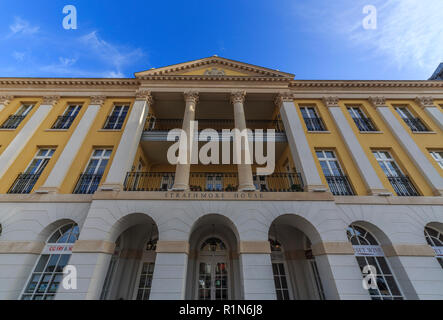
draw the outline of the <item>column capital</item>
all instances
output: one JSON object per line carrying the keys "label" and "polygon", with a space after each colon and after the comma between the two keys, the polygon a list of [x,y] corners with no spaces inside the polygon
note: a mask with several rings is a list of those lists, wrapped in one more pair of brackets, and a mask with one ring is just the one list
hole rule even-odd
{"label": "column capital", "polygon": [[322,99],[322,100],[326,107],[330,108],[333,107],[339,107],[338,102],[339,104],[339,97],[335,96],[324,96]]}
{"label": "column capital", "polygon": [[1,96],[0,97],[0,104],[4,105],[4,106],[8,105],[11,101],[12,100],[14,99],[14,96],[7,95],[3,95]]}
{"label": "column capital", "polygon": [[56,96],[44,96],[42,101],[42,105],[53,105],[57,103],[60,99],[60,96],[54,95]]}
{"label": "column capital", "polygon": [[146,89],[140,89],[136,91],[136,100],[141,100],[145,101],[149,103],[149,105],[152,105],[154,101],[151,91]]}
{"label": "column capital", "polygon": [[189,91],[185,91],[183,95],[186,102],[191,102],[195,104],[197,104],[199,100],[199,92],[194,90],[187,90]]}
{"label": "column capital", "polygon": [[415,101],[419,106],[420,108],[424,109],[430,107],[436,107],[433,102],[433,97],[429,96],[417,96],[415,100]]}
{"label": "column capital", "polygon": [[376,109],[380,107],[386,107],[386,98],[383,96],[370,96],[368,99],[372,107],[373,107]]}
{"label": "column capital", "polygon": [[274,100],[275,105],[278,107],[280,107],[283,103],[284,102],[293,102],[295,98],[295,94],[294,94],[290,92],[282,92],[278,94],[277,95]]}
{"label": "column capital", "polygon": [[241,90],[239,91],[235,91],[231,92],[231,102],[232,104],[239,103],[244,103],[246,96],[246,92],[245,90]]}
{"label": "column capital", "polygon": [[91,96],[90,99],[90,104],[93,105],[97,105],[102,106],[106,100],[107,97],[105,96]]}

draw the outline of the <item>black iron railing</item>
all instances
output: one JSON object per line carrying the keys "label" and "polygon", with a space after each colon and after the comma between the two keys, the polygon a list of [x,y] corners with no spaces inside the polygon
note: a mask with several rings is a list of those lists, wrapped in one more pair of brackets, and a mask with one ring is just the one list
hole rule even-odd
{"label": "black iron railing", "polygon": [[326,131],[326,128],[321,118],[304,118],[305,123],[308,131]]}
{"label": "black iron railing", "polygon": [[246,122],[247,128],[252,130],[261,129],[265,130],[268,129],[273,129],[277,132],[285,132],[285,129],[282,121],[280,120],[246,120]]}
{"label": "black iron railing", "polygon": [[354,192],[351,186],[347,177],[347,176],[342,175],[340,176],[325,176],[326,179],[329,187],[333,195],[339,196],[354,195]]}
{"label": "black iron railing", "polygon": [[427,128],[419,118],[403,118],[403,119],[413,132],[424,132],[429,131]]}
{"label": "black iron railing", "polygon": [[162,119],[149,118],[146,122],[145,131],[167,131],[178,128],[181,129],[183,125],[183,119]]}
{"label": "black iron railing", "polygon": [[191,192],[192,191],[227,192],[234,192],[238,190],[238,173],[234,172],[226,172],[222,173],[216,172],[211,173],[203,172],[190,172],[190,178],[189,183]]}
{"label": "black iron railing", "polygon": [[81,174],[79,178],[75,188],[73,192],[75,194],[93,194],[98,189],[102,176],[102,174]]}
{"label": "black iron railing", "polygon": [[10,115],[6,121],[2,124],[0,128],[5,129],[16,129],[20,124],[26,116],[20,115]]}
{"label": "black iron railing", "polygon": [[128,172],[124,184],[124,191],[167,191],[171,189],[173,185],[175,177],[175,173],[169,172]]}
{"label": "black iron railing", "polygon": [[274,173],[267,176],[256,176],[254,179],[255,185],[258,191],[263,192],[300,192],[304,191],[304,186],[301,175],[300,173]]}
{"label": "black iron railing", "polygon": [[76,117],[77,116],[59,116],[53,125],[51,129],[69,129]]}
{"label": "black iron railing", "polygon": [[10,194],[29,194],[38,180],[40,176],[40,172],[39,174],[34,174],[20,173],[11,187],[8,192]]}
{"label": "black iron railing", "polygon": [[117,116],[112,115],[107,117],[105,124],[103,128],[103,129],[108,130],[120,130],[122,127],[125,120],[125,116],[122,116],[124,115]]}
{"label": "black iron railing", "polygon": [[387,176],[388,179],[397,195],[400,196],[418,196],[420,195],[414,186],[408,176]]}
{"label": "black iron railing", "polygon": [[372,122],[369,118],[353,118],[354,121],[360,132],[369,132],[376,131],[376,129]]}

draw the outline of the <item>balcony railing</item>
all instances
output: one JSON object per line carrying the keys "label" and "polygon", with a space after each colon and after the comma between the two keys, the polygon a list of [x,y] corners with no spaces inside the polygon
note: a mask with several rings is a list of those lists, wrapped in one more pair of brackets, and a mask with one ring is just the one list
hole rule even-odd
{"label": "balcony railing", "polygon": [[15,115],[10,115],[6,121],[2,124],[0,128],[3,129],[16,129],[20,124],[26,116],[20,115],[21,116]]}
{"label": "balcony railing", "polygon": [[307,128],[308,131],[326,131],[326,128],[321,118],[304,118]]}
{"label": "balcony railing", "polygon": [[376,129],[372,122],[369,118],[353,118],[354,121],[360,132],[371,132],[376,131]]}
{"label": "balcony railing", "polygon": [[429,131],[427,128],[419,118],[403,118],[403,119],[413,132],[425,132]]}
{"label": "balcony railing", "polygon": [[[190,191],[201,192],[234,192],[238,191],[238,173],[227,173],[191,172],[189,181]],[[175,178],[175,173],[149,172],[128,172],[124,184],[124,191],[167,191],[171,189]],[[303,183],[300,173],[275,173],[271,175],[256,179],[256,186],[258,191],[265,192],[299,192],[303,191]]]}
{"label": "balcony railing", "polygon": [[410,177],[404,176],[387,176],[388,179],[397,195],[400,196],[419,196],[419,194],[409,178]]}
{"label": "balcony railing", "polygon": [[59,129],[57,130],[65,129],[69,129],[75,119],[75,116],[59,116],[54,124],[51,129]]}
{"label": "balcony railing", "polygon": [[353,189],[352,188],[347,177],[348,176],[341,175],[343,176],[325,176],[326,179],[329,187],[333,195],[340,196],[354,195]]}
{"label": "balcony railing", "polygon": [[102,176],[102,174],[81,174],[78,181],[76,186],[73,192],[75,194],[94,194],[96,190],[97,190],[101,180]]}
{"label": "balcony railing", "polygon": [[10,194],[29,194],[38,180],[40,176],[40,174],[32,174],[22,173],[18,175],[18,176],[8,192]]}
{"label": "balcony railing", "polygon": [[[151,118],[146,121],[145,131],[167,131],[178,128],[182,128],[183,124],[183,119],[155,119]],[[220,132],[224,129],[229,129],[231,130],[235,128],[235,121],[231,119],[197,119],[194,121],[198,121],[198,127],[199,131],[206,129],[213,129]],[[284,127],[282,121],[276,120],[246,120],[247,128],[252,130],[259,129],[275,129],[276,132],[284,132]]]}

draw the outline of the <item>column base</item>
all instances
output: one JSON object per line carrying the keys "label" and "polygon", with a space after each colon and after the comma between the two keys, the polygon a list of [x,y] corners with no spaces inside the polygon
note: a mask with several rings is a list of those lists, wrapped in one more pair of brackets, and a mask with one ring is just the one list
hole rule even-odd
{"label": "column base", "polygon": [[180,192],[188,191],[189,189],[189,185],[179,184],[175,185],[173,185],[172,189],[171,187],[171,191],[175,191]]}
{"label": "column base", "polygon": [[240,185],[238,189],[239,192],[253,192],[257,191],[256,187],[254,185],[250,186],[252,185],[246,185],[242,186]]}
{"label": "column base", "polygon": [[104,184],[98,188],[98,190],[103,192],[110,191],[123,191],[124,189],[123,185],[118,183],[106,183]]}
{"label": "column base", "polygon": [[367,189],[368,195],[379,196],[393,196],[392,192],[386,189]]}
{"label": "column base", "polygon": [[329,190],[329,188],[324,185],[309,185],[305,186],[305,191],[308,192],[328,192]]}
{"label": "column base", "polygon": [[434,190],[433,192],[435,196],[443,196],[443,190]]}
{"label": "column base", "polygon": [[58,187],[42,187],[35,191],[36,194],[56,194],[60,193],[60,191]]}

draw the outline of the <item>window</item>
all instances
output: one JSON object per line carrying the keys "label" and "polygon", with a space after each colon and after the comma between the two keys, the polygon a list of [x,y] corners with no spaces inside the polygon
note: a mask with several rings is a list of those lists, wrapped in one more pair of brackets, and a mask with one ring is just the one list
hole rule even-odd
{"label": "window", "polygon": [[84,173],[81,175],[79,180],[74,191],[75,194],[93,194],[97,189],[103,175],[112,153],[112,149],[95,149],[91,157]]}
{"label": "window", "polygon": [[266,180],[266,176],[259,176],[254,174],[253,177],[253,182],[255,186],[256,190],[263,192],[269,191],[268,190],[267,182]]}
{"label": "window", "polygon": [[20,106],[20,107],[16,112],[15,114],[9,116],[7,120],[4,122],[0,128],[5,129],[16,129],[27,115],[32,109],[34,105],[28,104],[24,104]]}
{"label": "window", "polygon": [[36,155],[27,168],[24,173],[19,174],[19,175],[7,193],[14,194],[27,194],[31,192],[39,178],[41,174],[47,165],[54,153],[56,149],[48,149],[39,149]]}
{"label": "window", "polygon": [[52,129],[69,129],[79,112],[81,108],[81,105],[70,105],[65,111],[63,115],[58,117],[56,121],[52,127]]}
{"label": "window", "polygon": [[79,229],[77,225],[73,223],[71,223],[60,228],[49,238],[43,251],[22,293],[21,298],[23,300],[53,300],[60,284],[63,278],[63,269],[68,263],[71,256],[73,244],[75,243],[79,235]]}
{"label": "window", "polygon": [[356,258],[364,279],[368,274],[367,269],[373,269],[376,273],[375,275],[376,283],[368,282],[369,288],[368,290],[372,300],[403,300],[403,296],[398,285],[387,260],[381,247],[375,238],[371,234],[361,227],[354,225],[350,225],[347,230],[347,237],[353,246]]}
{"label": "window", "polygon": [[115,247],[113,255],[112,255],[108,270],[107,271],[104,282],[101,295],[99,300],[105,300],[109,298],[110,291],[111,287],[111,284],[115,275],[115,271],[119,261],[122,250],[121,249],[121,237],[120,237],[116,240],[115,245]]}
{"label": "window", "polygon": [[161,191],[167,191],[171,189],[173,187],[175,179],[175,175],[174,173],[170,173],[170,174],[167,173],[163,175],[161,183]]}
{"label": "window", "polygon": [[443,151],[430,151],[430,153],[433,158],[439,165],[443,170]]}
{"label": "window", "polygon": [[211,174],[206,177],[206,187],[207,191],[223,191],[223,180],[222,175],[212,174]]}
{"label": "window", "polygon": [[290,300],[291,298],[290,286],[288,276],[287,277],[285,258],[282,246],[278,240],[270,239],[269,240],[271,248],[271,257],[274,280],[277,298],[277,300]]}
{"label": "window", "polygon": [[114,106],[114,108],[111,114],[107,119],[105,124],[104,129],[109,130],[120,130],[122,127],[127,115],[129,108],[129,106]]}
{"label": "window", "polygon": [[327,150],[321,150],[316,152],[319,161],[323,172],[328,184],[331,191],[334,195],[353,195],[354,193],[349,182],[347,178],[343,173],[338,160],[335,155],[333,151]]}
{"label": "window", "polygon": [[424,234],[427,242],[434,250],[436,254],[436,257],[442,268],[443,268],[443,233],[433,228],[429,227],[425,227]]}
{"label": "window", "polygon": [[376,131],[376,129],[371,120],[368,118],[360,107],[347,107],[347,109],[359,130],[359,131],[364,132],[369,132]]}
{"label": "window", "polygon": [[419,195],[417,191],[412,183],[409,178],[405,175],[403,173],[397,164],[388,151],[372,151],[375,157],[392,186],[394,190],[398,196],[417,196]]}
{"label": "window", "polygon": [[307,127],[308,131],[326,131],[324,124],[322,120],[318,115],[314,107],[309,107],[305,106],[307,107],[300,107],[301,112],[304,120]]}
{"label": "window", "polygon": [[429,131],[427,128],[420,119],[413,116],[409,109],[405,106],[396,106],[395,108],[398,113],[403,120],[410,128],[413,132],[424,132]]}

